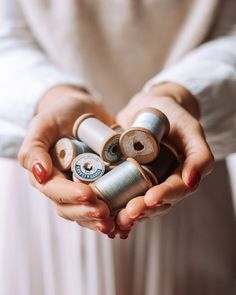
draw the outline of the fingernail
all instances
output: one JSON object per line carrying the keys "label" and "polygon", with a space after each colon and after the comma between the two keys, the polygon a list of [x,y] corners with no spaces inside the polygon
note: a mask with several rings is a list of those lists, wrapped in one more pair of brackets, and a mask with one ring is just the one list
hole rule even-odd
{"label": "fingernail", "polygon": [[107,233],[102,226],[98,226],[96,227],[98,231],[104,234],[108,234]]}
{"label": "fingernail", "polygon": [[116,235],[117,234],[108,234],[108,236],[110,239],[114,239]]}
{"label": "fingernail", "polygon": [[189,179],[188,180],[188,185],[190,189],[192,192],[196,190],[200,182],[201,178],[201,176],[199,172],[195,171],[193,171],[190,175]]}
{"label": "fingernail", "polygon": [[80,202],[84,202],[88,201],[87,197],[79,197],[76,199]]}
{"label": "fingernail", "polygon": [[120,235],[120,239],[127,239],[128,238],[128,234],[126,235]]}
{"label": "fingernail", "polygon": [[36,163],[32,168],[32,172],[36,180],[41,184],[45,181],[46,177],[47,174],[45,169],[42,165],[41,163]]}
{"label": "fingernail", "polygon": [[147,206],[150,208],[157,208],[163,206],[163,201],[159,201],[157,204],[156,202],[151,205]]}
{"label": "fingernail", "polygon": [[102,219],[100,213],[98,212],[89,212],[88,215],[93,218],[100,219]]}

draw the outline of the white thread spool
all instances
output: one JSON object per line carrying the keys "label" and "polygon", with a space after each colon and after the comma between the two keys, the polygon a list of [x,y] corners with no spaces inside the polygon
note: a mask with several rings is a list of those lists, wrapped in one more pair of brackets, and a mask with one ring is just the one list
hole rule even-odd
{"label": "white thread spool", "polygon": [[52,153],[53,162],[58,169],[62,171],[66,171],[70,169],[72,161],[78,155],[87,152],[91,152],[91,149],[84,143],[75,139],[65,138],[60,138],[62,139],[58,140],[53,148]]}
{"label": "white thread spool", "polygon": [[99,120],[95,118],[93,114],[85,114],[78,118],[73,127],[73,132],[74,136],[78,138],[82,141],[86,143],[90,148],[100,155],[102,159],[106,162],[113,163],[119,161],[122,155],[120,150],[119,143],[120,134],[116,132]]}
{"label": "white thread spool", "polygon": [[151,181],[140,165],[133,159],[128,159],[110,171],[97,180],[92,184],[92,187],[99,197],[105,201],[108,205],[113,213],[117,212],[119,210],[125,206],[129,200],[135,197],[143,195],[152,185]]}
{"label": "white thread spool", "polygon": [[179,165],[179,157],[177,153],[173,147],[166,143],[161,143],[160,146],[160,151],[158,157],[153,161],[152,162],[145,165],[142,165],[142,167],[147,173],[152,181],[153,185],[156,185],[161,183],[165,181],[167,177],[169,177],[174,170],[176,170]]}
{"label": "white thread spool", "polygon": [[163,113],[156,109],[152,108],[146,108],[141,111],[137,113],[134,121],[130,129],[129,129],[122,134],[120,140],[120,145],[122,153],[127,157],[131,157],[138,161],[141,165],[142,164],[148,163],[154,160],[157,156],[159,152],[161,139],[168,134],[169,130],[169,122],[167,118]]}
{"label": "white thread spool", "polygon": [[71,167],[71,169],[75,178],[81,181],[90,183],[96,180],[103,175],[105,171],[105,167],[104,163],[100,157],[95,154],[89,153],[83,153],[85,154],[78,155],[73,161]]}

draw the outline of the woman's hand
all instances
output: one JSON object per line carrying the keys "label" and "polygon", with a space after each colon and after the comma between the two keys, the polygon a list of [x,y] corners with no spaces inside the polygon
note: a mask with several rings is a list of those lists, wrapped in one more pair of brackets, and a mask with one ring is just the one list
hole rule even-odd
{"label": "woman's hand", "polygon": [[50,148],[62,137],[72,135],[72,128],[75,121],[80,115],[90,112],[95,114],[101,120],[109,125],[113,123],[113,120],[99,103],[95,102],[91,96],[83,89],[70,86],[58,86],[47,92],[40,102],[36,115],[29,124],[28,130],[19,153],[19,161],[23,167],[29,171],[32,184],[55,203],[59,215],[64,218],[78,222],[81,225],[108,234],[114,229],[114,222],[111,217],[109,209],[107,205],[96,197],[91,188],[87,185],[73,182],[67,179],[64,174],[57,170],[53,165],[49,152]]}
{"label": "woman's hand", "polygon": [[187,90],[178,85],[170,83],[166,83],[159,86],[155,86],[147,93],[142,92],[133,97],[129,103],[117,116],[117,122],[125,129],[130,127],[136,113],[140,110],[146,107],[153,107],[159,109],[168,117],[170,124],[170,132],[167,139],[174,144],[183,156],[184,160],[180,168],[161,184],[153,187],[146,192],[145,196],[141,196],[133,199],[128,203],[125,209],[121,210],[117,217],[117,223],[122,230],[129,231],[134,222],[142,218],[162,215],[169,211],[171,206],[175,204],[197,189],[201,178],[208,174],[212,169],[214,160],[211,152],[205,139],[203,130],[198,120],[199,114],[197,102]]}

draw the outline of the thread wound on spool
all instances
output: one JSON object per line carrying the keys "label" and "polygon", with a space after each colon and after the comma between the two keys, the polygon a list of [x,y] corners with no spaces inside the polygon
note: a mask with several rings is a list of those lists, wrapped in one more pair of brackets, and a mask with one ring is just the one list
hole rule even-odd
{"label": "thread wound on spool", "polygon": [[77,119],[74,125],[73,130],[73,134],[78,138],[87,144],[90,148],[101,156],[104,161],[109,162],[115,162],[119,161],[122,155],[119,146],[119,139],[120,135],[112,129],[96,118],[91,114],[85,114]]}
{"label": "thread wound on spool", "polygon": [[128,159],[110,171],[97,180],[92,184],[92,187],[98,195],[101,198],[107,203],[113,213],[116,212],[125,206],[129,200],[133,198],[144,194],[152,185],[151,181],[139,164],[135,160],[131,159]]}
{"label": "thread wound on spool", "polygon": [[89,153],[85,153],[78,156],[73,160],[71,168],[74,177],[84,182],[92,182],[96,180],[104,174],[105,170],[105,166],[103,162],[100,157],[94,154]]}

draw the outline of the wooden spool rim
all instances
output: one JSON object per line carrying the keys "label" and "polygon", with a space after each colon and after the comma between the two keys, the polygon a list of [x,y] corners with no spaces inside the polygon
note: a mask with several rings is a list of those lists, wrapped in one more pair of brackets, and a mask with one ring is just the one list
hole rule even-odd
{"label": "wooden spool rim", "polygon": [[142,168],[147,174],[152,182],[153,187],[154,186],[159,184],[158,181],[158,180],[154,173],[144,165],[141,166]]}
{"label": "wooden spool rim", "polygon": [[165,127],[165,131],[164,136],[167,136],[169,134],[170,128],[170,124],[168,119],[166,115],[161,111],[155,108],[149,107],[142,109],[136,113],[133,121],[133,124],[135,120],[140,114],[145,113],[154,113],[152,114],[159,116],[157,117],[161,117],[161,119],[164,123]]}
{"label": "wooden spool rim", "polygon": [[72,142],[70,138],[62,137],[64,138],[59,139],[57,143],[56,144],[56,145],[61,143],[59,142],[66,142],[66,147],[68,147],[72,149],[72,160],[70,161],[68,161],[67,165],[63,166],[61,164],[59,160],[60,158],[59,154],[56,150],[56,147],[55,150],[55,160],[57,164],[58,162],[58,166],[59,166],[61,171],[66,171],[70,169],[72,163],[74,158],[75,158],[76,154],[76,148],[74,144]]}
{"label": "wooden spool rim", "polygon": [[[111,129],[113,132],[110,136],[103,141],[100,148],[99,154],[104,161],[109,163],[105,157],[105,150],[106,150],[105,148],[107,144],[115,138],[121,139],[120,138],[121,135],[120,134],[115,132],[115,131]],[[119,145],[119,139],[118,141],[118,147]],[[119,161],[119,159],[116,161],[114,162],[117,162]]]}
{"label": "wooden spool rim", "polygon": [[77,134],[77,130],[78,130],[80,125],[85,119],[90,118],[96,118],[94,114],[92,113],[88,113],[81,115],[75,122],[73,126],[73,130],[72,131],[73,135],[75,138],[79,138]]}
{"label": "wooden spool rim", "polygon": [[141,166],[135,159],[131,158],[127,158],[127,161],[129,161],[133,164],[134,164],[141,174],[146,182],[148,189],[152,187],[152,182],[147,174],[142,168]]}
{"label": "wooden spool rim", "polygon": [[120,124],[116,123],[113,124],[109,127],[114,130],[117,128],[122,128]]}
{"label": "wooden spool rim", "polygon": [[175,156],[178,163],[180,163],[180,157],[176,149],[169,143],[165,141],[164,141],[160,143],[170,149]]}
{"label": "wooden spool rim", "polygon": [[[158,155],[160,150],[160,144],[157,140],[153,133],[147,129],[146,129],[142,127],[131,127],[131,128],[122,133],[120,137],[120,147],[121,151],[125,156],[125,150],[123,147],[123,140],[125,136],[127,136],[128,133],[133,133],[133,131],[140,131],[145,133],[148,134],[152,142],[153,148],[154,146],[154,151],[151,158],[149,157],[148,156],[148,161],[140,161],[141,164],[145,164],[150,162],[154,160]],[[136,159],[137,158],[147,158],[147,156],[137,155]]]}
{"label": "wooden spool rim", "polygon": [[95,182],[89,184],[89,185],[92,189],[93,191],[96,195],[98,199],[100,199],[106,203],[109,209],[111,215],[112,213],[113,215],[113,210],[111,206],[106,198],[104,198],[102,194],[99,190],[94,184],[94,183]]}

